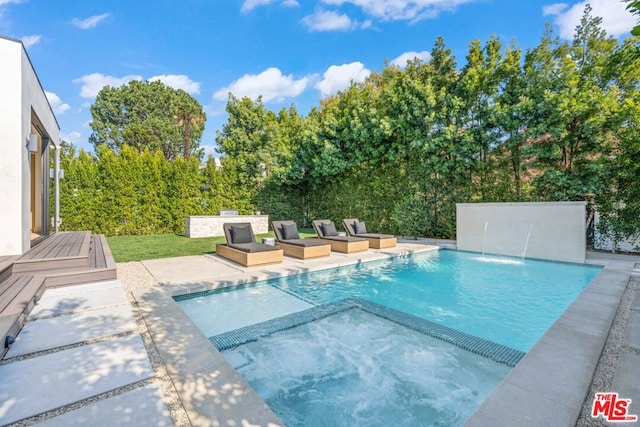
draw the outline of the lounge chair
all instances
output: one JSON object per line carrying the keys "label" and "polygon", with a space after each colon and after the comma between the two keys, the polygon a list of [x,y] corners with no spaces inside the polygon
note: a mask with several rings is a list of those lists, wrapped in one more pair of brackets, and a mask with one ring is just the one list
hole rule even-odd
{"label": "lounge chair", "polygon": [[301,239],[299,235],[296,223],[293,221],[273,221],[272,225],[276,238],[276,244],[284,251],[284,255],[300,259],[306,259],[329,256],[331,251],[331,245],[317,239]]}
{"label": "lounge chair", "polygon": [[275,246],[257,243],[250,223],[224,223],[223,228],[227,244],[216,244],[216,250],[217,254],[222,257],[247,267],[259,265],[279,263],[283,261],[283,250]]}
{"label": "lounge chair", "polygon": [[350,253],[364,251],[368,250],[369,246],[369,241],[363,238],[351,236],[339,236],[334,223],[329,220],[314,220],[312,223],[314,229],[317,234],[319,239],[328,243],[331,245],[331,250],[335,252],[346,253]]}
{"label": "lounge chair", "polygon": [[356,219],[343,219],[343,225],[348,235],[365,238],[369,241],[369,246],[372,248],[378,249],[394,247],[397,245],[397,239],[395,236],[386,234],[372,233],[367,232],[365,223],[361,222]]}

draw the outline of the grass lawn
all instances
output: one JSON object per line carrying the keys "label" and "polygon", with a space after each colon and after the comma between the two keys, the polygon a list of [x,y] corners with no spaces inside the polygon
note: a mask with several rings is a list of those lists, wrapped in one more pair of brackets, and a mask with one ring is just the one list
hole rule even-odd
{"label": "grass lawn", "polygon": [[[116,262],[124,262],[151,259],[193,255],[199,255],[207,253],[215,253],[215,245],[218,243],[225,243],[225,237],[189,238],[184,236],[172,234],[164,234],[162,235],[126,236],[121,236],[107,237],[107,241]],[[301,237],[306,237],[315,236],[313,229],[299,229]],[[268,233],[256,235],[256,239],[260,242],[263,237],[274,237],[273,231]]]}

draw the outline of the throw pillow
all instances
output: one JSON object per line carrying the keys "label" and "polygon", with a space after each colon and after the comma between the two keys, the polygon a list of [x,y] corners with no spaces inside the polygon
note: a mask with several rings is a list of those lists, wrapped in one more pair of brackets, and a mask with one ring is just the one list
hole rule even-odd
{"label": "throw pillow", "polygon": [[291,224],[283,224],[281,228],[283,240],[287,240],[298,239],[300,238],[295,222]]}
{"label": "throw pillow", "polygon": [[326,236],[336,236],[338,235],[337,231],[333,222],[328,222],[330,223],[323,223],[322,226],[323,235]]}
{"label": "throw pillow", "polygon": [[245,226],[234,226],[230,227],[230,231],[232,243],[235,244],[248,243],[252,243],[253,239],[251,229],[249,224]]}
{"label": "throw pillow", "polygon": [[360,222],[356,221],[354,224],[354,228],[355,234],[366,234],[367,232],[366,226],[364,222]]}

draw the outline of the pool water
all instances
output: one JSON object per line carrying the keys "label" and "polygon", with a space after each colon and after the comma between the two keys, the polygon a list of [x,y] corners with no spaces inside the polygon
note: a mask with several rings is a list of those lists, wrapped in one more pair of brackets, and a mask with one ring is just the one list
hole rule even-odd
{"label": "pool water", "polygon": [[358,297],[523,351],[528,351],[579,294],[602,269],[594,266],[499,257],[485,257],[476,253],[447,250],[440,250],[347,268],[288,277],[269,283],[312,304],[322,304],[350,297]]}
{"label": "pool water", "polygon": [[288,426],[407,426],[430,425],[452,426],[462,424],[505,376],[509,368],[359,309],[351,309],[245,344],[223,353],[227,359],[282,420]]}
{"label": "pool water", "polygon": [[[287,425],[461,425],[509,371],[509,367],[431,337],[403,324],[359,309],[351,309],[283,328],[246,340],[236,347],[219,347],[229,361]],[[241,335],[248,329],[260,330],[261,326],[353,299],[368,301],[422,322],[431,322],[521,353],[532,346],[599,272],[600,268],[591,266],[482,256],[474,253],[440,250],[257,283],[234,290],[207,292],[198,297],[186,296],[176,297],[176,301],[214,344],[217,337]]]}

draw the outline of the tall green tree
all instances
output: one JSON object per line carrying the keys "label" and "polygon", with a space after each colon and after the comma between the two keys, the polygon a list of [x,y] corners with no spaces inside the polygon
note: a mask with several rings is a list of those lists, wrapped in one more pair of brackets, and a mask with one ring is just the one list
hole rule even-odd
{"label": "tall green tree", "polygon": [[494,110],[496,125],[499,130],[498,139],[502,141],[498,148],[496,155],[499,163],[495,165],[494,173],[505,176],[505,181],[501,181],[497,186],[498,200],[523,200],[524,196],[523,185],[523,176],[526,172],[526,143],[528,135],[528,125],[535,106],[525,90],[524,70],[522,64],[522,50],[512,44],[506,51],[504,59],[499,67],[500,79],[500,89],[494,105]]}
{"label": "tall green tree", "polygon": [[217,134],[216,139],[218,146],[218,151],[223,155],[225,167],[233,167],[236,172],[238,186],[253,186],[263,180],[277,164],[281,154],[285,149],[281,144],[276,114],[264,107],[261,97],[254,101],[247,97],[238,98],[230,93],[226,108],[229,117],[227,122]]}
{"label": "tall green tree", "polygon": [[102,88],[91,108],[92,120],[90,124],[93,131],[88,141],[97,149],[102,144],[117,152],[126,144],[131,146],[141,152],[146,148],[155,151],[161,151],[167,160],[172,160],[181,154],[188,159],[192,154],[199,158],[203,155],[198,145],[204,129],[206,115],[198,101],[183,90],[171,88],[159,81],[132,81],[118,88],[107,86]]}
{"label": "tall green tree", "polygon": [[463,68],[458,85],[459,98],[464,102],[465,113],[464,122],[464,131],[468,134],[465,139],[474,152],[473,157],[476,161],[471,164],[472,170],[477,176],[476,182],[480,195],[480,201],[493,201],[496,197],[491,191],[494,185],[490,172],[492,168],[490,153],[498,145],[500,136],[496,125],[495,104],[498,93],[500,80],[500,67],[502,60],[502,45],[500,40],[493,35],[483,48],[479,40],[474,40],[470,45],[466,64]]}
{"label": "tall green tree", "polygon": [[601,19],[592,16],[590,7],[586,7],[580,24],[571,43],[561,42],[548,25],[539,45],[527,53],[524,64],[525,73],[524,80],[525,91],[535,107],[529,114],[526,131],[528,150],[533,159],[529,166],[533,171],[533,197],[542,200],[583,200],[585,193],[600,193],[605,190],[609,169],[607,165],[609,147],[608,138],[616,109],[619,92],[608,76],[607,63],[617,43],[600,28]]}

